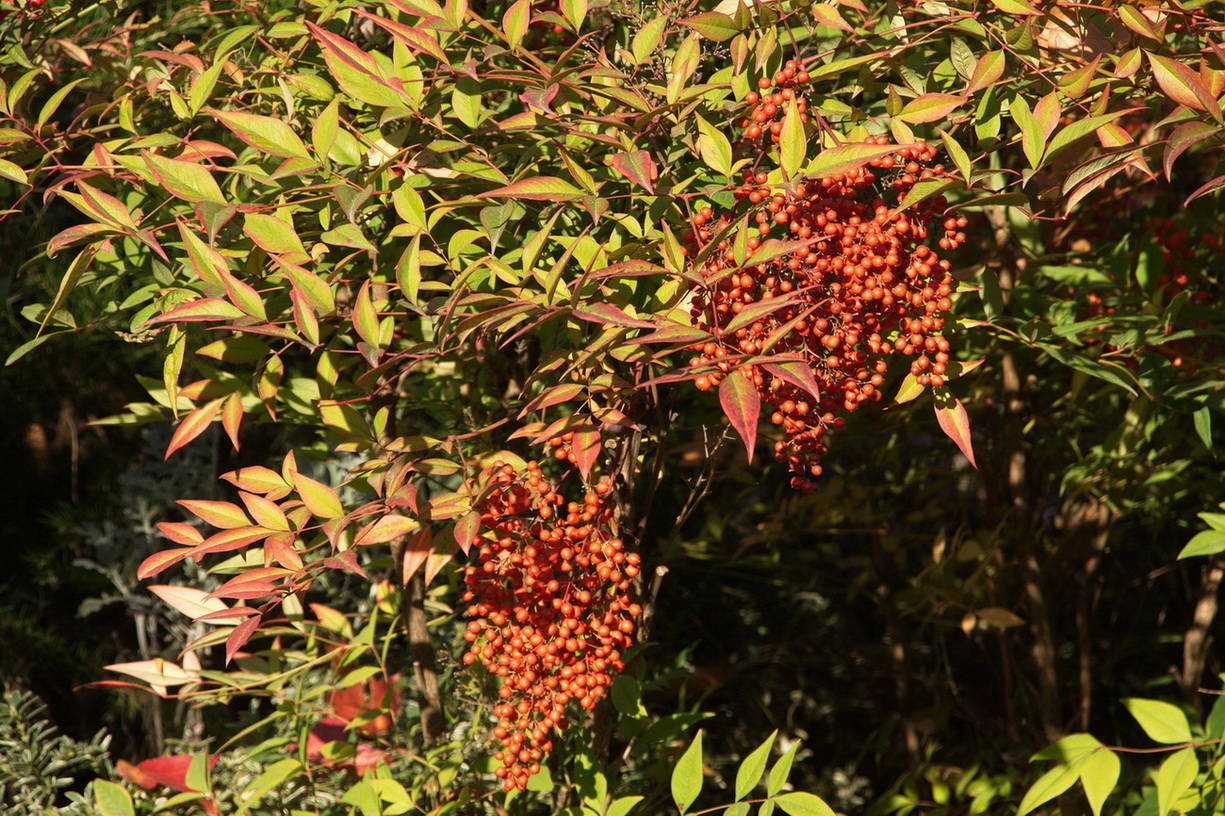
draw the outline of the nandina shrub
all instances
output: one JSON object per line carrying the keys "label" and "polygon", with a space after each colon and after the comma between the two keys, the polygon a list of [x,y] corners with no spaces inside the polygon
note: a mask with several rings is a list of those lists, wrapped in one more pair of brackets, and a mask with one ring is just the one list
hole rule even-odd
{"label": "nandina shrub", "polygon": [[[1029,577],[1052,530],[1070,530],[1136,483],[1136,459],[1181,442],[1097,444],[1112,479],[1064,489],[1055,525],[1026,473],[1025,384],[1076,372],[1121,417],[1156,402],[1212,449],[1218,362],[1178,368],[1163,347],[1219,333],[1221,316],[1192,302],[1220,283],[1210,273],[1168,301],[1126,297],[1132,278],[1146,296],[1164,286],[1156,261],[1054,232],[1135,183],[1169,197],[1152,164],[1186,187],[1177,199],[1208,210],[1223,179],[1173,173],[1216,156],[1225,68],[1209,17],[1193,6],[1140,10],[1026,2],[677,4],[387,1],[174,6],[164,16],[58,2],[8,19],[0,174],[22,195],[10,218],[41,199],[65,202],[74,216],[44,247],[63,278],[44,303],[25,306],[30,332],[8,361],[27,365],[56,333],[105,328],[158,349],[161,365],[141,380],[151,395],[114,422],[174,422],[168,458],[219,422],[234,452],[224,501],[183,498],[138,576],[166,580],[187,559],[225,579],[215,591],[171,594],[202,631],[180,654],[111,666],[161,695],[204,704],[252,694],[268,703],[253,716],[299,723],[298,738],[239,794],[248,806],[280,783],[343,767],[354,772],[345,803],[367,811],[543,809],[624,813],[642,797],[690,809],[703,786],[701,737],[694,737],[665,786],[668,745],[702,716],[684,703],[648,710],[650,634],[668,572],[710,544],[700,519],[732,514],[702,499],[788,473],[774,528],[796,508],[821,509],[834,431],[896,438],[904,425],[937,427],[906,405],[920,398],[947,437],[934,472],[976,464],[970,427],[990,427],[986,527],[1015,529]],[[986,580],[924,610],[984,639],[1020,625]],[[782,791],[798,745],[793,740],[766,779],[766,797],[788,812],[822,812],[810,797]],[[1063,728],[1056,665],[1040,665],[1035,721],[1047,736]],[[1033,656],[1059,653],[1032,584],[1011,596],[1032,621]],[[331,686],[385,690],[325,735]],[[764,773],[774,738],[745,757],[730,792],[742,811]],[[1077,313],[1085,280],[1125,307]],[[763,412],[777,465],[751,469]],[[282,432],[271,455],[250,451],[257,424]],[[911,472],[880,488],[902,494],[927,486]],[[848,585],[875,585],[881,557]],[[994,575],[990,547],[966,556]],[[727,425],[744,441],[744,460],[729,450]],[[723,761],[759,737],[721,746]]]}

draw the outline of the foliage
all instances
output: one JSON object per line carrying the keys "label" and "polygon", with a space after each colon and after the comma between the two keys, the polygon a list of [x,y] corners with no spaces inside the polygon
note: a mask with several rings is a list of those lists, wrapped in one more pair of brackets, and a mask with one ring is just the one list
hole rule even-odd
{"label": "foliage", "polygon": [[107,765],[107,754],[110,738],[105,732],[100,732],[87,742],[78,742],[58,733],[46,718],[46,708],[36,695],[25,691],[11,690],[6,692],[0,705],[0,801],[6,812],[20,816],[33,816],[50,812],[73,814],[90,814],[85,802],[72,788],[85,786],[85,781],[102,772]]}
{"label": "foliage", "polygon": [[[869,609],[900,712],[857,758],[891,766],[890,728],[915,766],[921,754],[917,698],[929,698],[937,733],[974,704],[943,696],[933,643],[990,657],[1002,692],[991,744],[1057,743],[1061,761],[1020,803],[1034,808],[1082,779],[1098,812],[1112,755],[1084,737],[1095,696],[1093,649],[1100,572],[1115,554],[1149,569],[1173,554],[1145,548],[1222,494],[1212,459],[1221,400],[1220,236],[1204,228],[1218,204],[1225,58],[1206,5],[1091,7],[1026,1],[687,4],[432,0],[185,4],[25,3],[5,18],[0,174],[19,195],[5,217],[27,219],[49,201],[60,209],[44,255],[25,259],[24,337],[7,362],[30,366],[51,337],[110,331],[150,351],[141,398],[111,424],[172,423],[164,455],[173,464],[224,432],[223,497],[182,496],[135,575],[163,580],[186,565],[193,585],[152,585],[190,639],[113,664],[106,684],[218,709],[216,743],[179,762],[184,806],[401,812],[621,812],[658,806],[703,813],[701,735],[669,770],[668,747],[705,715],[707,701],[652,705],[694,617],[729,613],[681,598],[751,579],[786,586],[775,598],[744,589],[756,604],[836,603],[845,620]],[[1019,793],[1008,776],[928,766],[925,782],[940,807],[982,809]],[[1200,579],[1179,683],[1193,697],[1208,664],[1204,635],[1215,613],[1214,561]],[[798,742],[772,768],[760,812],[829,813],[815,794],[783,790]],[[728,812],[743,812],[771,754],[773,739],[742,758]],[[243,781],[216,785],[205,753],[256,764]],[[130,812],[136,799],[107,780],[94,789],[102,811]],[[916,807],[918,771],[886,794],[885,809]],[[730,758],[757,737],[705,730]],[[786,573],[789,559],[822,574],[819,592]],[[767,444],[788,474],[752,461]],[[762,700],[766,728],[778,727],[775,700]],[[1158,783],[1159,806],[1179,798]]]}

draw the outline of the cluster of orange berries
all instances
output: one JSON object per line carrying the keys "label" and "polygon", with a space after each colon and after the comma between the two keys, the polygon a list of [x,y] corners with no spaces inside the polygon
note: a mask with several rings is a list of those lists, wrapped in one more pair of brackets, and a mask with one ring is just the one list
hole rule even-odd
{"label": "cluster of orange berries", "polygon": [[804,86],[809,82],[809,75],[796,60],[789,60],[781,70],[772,77],[761,77],[757,84],[761,92],[751,91],[745,96],[745,102],[751,106],[749,112],[735,123],[743,130],[742,137],[753,142],[768,132],[773,142],[778,142],[782,127],[782,117],[793,100],[802,123],[808,122],[807,101],[802,95]]}
{"label": "cluster of orange berries", "polygon": [[606,694],[614,676],[623,669],[622,654],[631,644],[640,607],[629,599],[630,582],[639,574],[639,557],[609,532],[611,481],[604,476],[577,502],[567,502],[537,462],[529,462],[523,472],[501,462],[493,464],[489,475],[490,487],[478,506],[483,524],[493,535],[479,547],[475,563],[465,568],[467,614],[471,618],[464,636],[471,645],[462,662],[468,665],[478,662],[503,679],[494,713],[497,719],[493,732],[501,747],[493,756],[502,764],[495,772],[506,791],[525,789],[529,777],[539,771],[543,757],[553,746],[551,731],[565,727],[565,706],[573,699],[588,711]]}
{"label": "cluster of orange berries", "polygon": [[[897,202],[919,181],[944,176],[944,165],[931,165],[936,148],[921,144],[905,147],[850,172],[777,188],[767,187],[765,173],[747,174],[735,195],[755,206],[745,244],[751,252],[767,237],[803,241],[803,246],[757,264],[737,265],[732,217],[703,207],[684,239],[693,252],[709,251],[700,271],[708,283],[695,291],[690,313],[696,325],[716,338],[700,346],[689,364],[704,370],[694,381],[699,389],[710,389],[734,371],[748,377],[772,411],[770,419],[785,435],[774,447],[775,459],[790,466],[794,488],[815,489],[829,431],[841,428],[845,421],[839,414],[882,399],[881,387],[893,361],[901,356],[920,385],[942,386],[951,347],[942,333],[954,286],[950,262],[925,242],[939,233],[938,249],[953,250],[965,241],[965,217],[941,215],[947,203],[940,195],[898,212],[876,194],[883,181]],[[766,353],[802,360],[811,370],[820,392],[810,393],[766,363],[745,363],[748,358]],[[733,321],[749,307],[763,312],[752,321]],[[871,144],[887,145],[886,137],[874,137]],[[775,309],[761,310],[764,303],[778,304]]]}

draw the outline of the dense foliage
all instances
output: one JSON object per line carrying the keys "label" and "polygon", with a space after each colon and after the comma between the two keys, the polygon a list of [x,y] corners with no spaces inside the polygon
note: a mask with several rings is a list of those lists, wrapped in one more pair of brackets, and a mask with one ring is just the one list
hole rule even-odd
{"label": "dense foliage", "polygon": [[[318,0],[153,2],[14,0],[0,21],[0,171],[10,312],[6,410],[36,480],[71,471],[72,487],[57,513],[35,509],[47,493],[15,479],[5,489],[31,509],[5,514],[5,539],[24,542],[13,595],[56,621],[46,632],[23,611],[0,624],[21,645],[3,666],[10,682],[38,688],[69,648],[112,672],[77,678],[128,695],[126,757],[103,762],[104,738],[80,749],[99,777],[70,806],[95,813],[379,813],[920,812],[1220,812],[1225,708],[1212,705],[1217,596],[1225,569],[1225,491],[1218,457],[1223,404],[1220,204],[1225,48],[1212,4],[761,0],[757,2]],[[29,589],[53,580],[88,625],[116,633],[83,645],[72,616]]]}

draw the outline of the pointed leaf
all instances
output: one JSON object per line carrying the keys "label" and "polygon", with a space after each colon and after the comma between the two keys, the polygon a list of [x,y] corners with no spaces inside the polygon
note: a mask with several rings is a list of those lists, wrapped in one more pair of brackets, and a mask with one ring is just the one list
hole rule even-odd
{"label": "pointed leaf", "polygon": [[894,145],[882,146],[865,143],[849,143],[822,150],[806,169],[807,175],[813,178],[821,178],[832,175],[839,175],[863,166],[873,159],[893,154],[903,145]]}
{"label": "pointed leaf", "polygon": [[251,522],[241,508],[231,502],[200,500],[177,500],[178,504],[208,524],[221,529],[234,529],[251,526]]}
{"label": "pointed leaf", "polygon": [[719,11],[710,11],[679,20],[681,24],[689,27],[707,39],[718,42],[730,39],[738,34],[740,30],[731,17]]}
{"label": "pointed leaf", "polygon": [[969,419],[966,410],[959,400],[947,393],[943,388],[933,389],[936,394],[935,410],[939,425],[946,435],[956,443],[971,465],[977,468],[972,447]]}
{"label": "pointed leaf", "polygon": [[644,149],[627,153],[616,153],[609,157],[608,161],[611,166],[624,176],[649,193],[654,193],[654,184],[653,180],[657,172],[655,164],[649,152]]}
{"label": "pointed leaf", "polygon": [[949,115],[966,101],[968,97],[942,93],[927,93],[919,96],[907,103],[897,118],[912,124],[926,123],[946,119]]}
{"label": "pointed leaf", "polygon": [[262,622],[262,616],[254,615],[236,626],[227,637],[225,643],[225,660],[224,664],[228,666],[237,652],[245,645],[258,630]]}
{"label": "pointed leaf", "polygon": [[477,198],[488,198],[497,197],[560,202],[577,200],[586,195],[583,191],[563,179],[552,177],[531,177],[512,184],[479,194]]}
{"label": "pointed leaf", "polygon": [[749,754],[741,763],[738,769],[735,782],[735,800],[739,801],[749,794],[757,785],[763,776],[770,753],[777,734],[777,729],[760,745]]}
{"label": "pointed leaf", "polygon": [[1081,781],[1094,816],[1100,816],[1103,804],[1116,785],[1120,774],[1121,764],[1117,754],[1103,747],[1082,761],[1079,766]]}
{"label": "pointed leaf", "polygon": [[310,158],[305,145],[297,134],[284,121],[272,117],[233,111],[223,111],[206,107],[205,112],[217,118],[242,141],[263,153],[284,158]]}
{"label": "pointed leaf", "polygon": [[1164,744],[1177,744],[1190,742],[1192,737],[1187,717],[1181,708],[1171,703],[1155,700],[1139,698],[1126,698],[1122,702],[1148,736],[1156,742]]}
{"label": "pointed leaf", "polygon": [[807,792],[793,792],[780,795],[773,800],[778,807],[790,816],[837,816],[827,803],[815,795]]}
{"label": "pointed leaf", "polygon": [[163,188],[173,196],[195,203],[208,201],[226,205],[225,198],[212,174],[203,166],[192,162],[180,161],[159,156],[149,151],[144,151],[142,155],[146,163]]}
{"label": "pointed leaf", "polygon": [[1199,761],[1194,748],[1188,747],[1169,756],[1161,765],[1154,776],[1157,792],[1157,816],[1165,816],[1173,809],[1175,804],[1195,781],[1199,771]]}
{"label": "pointed leaf", "polygon": [[807,143],[803,125],[797,105],[793,99],[787,107],[779,137],[780,164],[788,178],[792,178],[796,175],[806,158]]}
{"label": "pointed leaf", "polygon": [[1204,84],[1198,72],[1176,60],[1152,53],[1146,52],[1155,77],[1162,90],[1176,103],[1207,112],[1219,121],[1222,117],[1222,110],[1214,97]]}
{"label": "pointed leaf", "polygon": [[1059,764],[1044,774],[1026,791],[1018,809],[1017,816],[1024,816],[1039,806],[1067,791],[1079,779],[1079,768],[1066,764]]}
{"label": "pointed leaf", "polygon": [[693,741],[680,758],[673,769],[670,780],[670,787],[673,800],[682,816],[690,809],[701,790],[703,780],[702,731],[698,731]]}
{"label": "pointed leaf", "polygon": [[754,450],[761,403],[760,396],[752,383],[748,378],[733,372],[725,376],[719,386],[719,399],[725,414],[744,442],[748,461],[752,461]]}
{"label": "pointed leaf", "polygon": [[308,510],[315,516],[325,519],[341,518],[344,514],[343,507],[335,490],[329,486],[295,472],[292,481]]}
{"label": "pointed leaf", "polygon": [[173,453],[193,440],[206,430],[216,418],[221,408],[222,399],[216,399],[189,412],[178,424],[170,440],[163,458],[168,459]]}
{"label": "pointed leaf", "polygon": [[193,620],[207,614],[228,609],[227,605],[219,599],[212,597],[205,591],[191,587],[167,585],[152,585],[147,588],[168,605]]}
{"label": "pointed leaf", "polygon": [[1223,132],[1220,127],[1201,121],[1191,121],[1178,126],[1170,135],[1167,142],[1163,158],[1163,170],[1168,180],[1172,178],[1172,165],[1181,154],[1194,145],[1212,136]]}
{"label": "pointed leaf", "polygon": [[503,30],[511,49],[517,48],[521,42],[528,29],[531,13],[531,0],[516,0],[504,13],[502,19]]}

